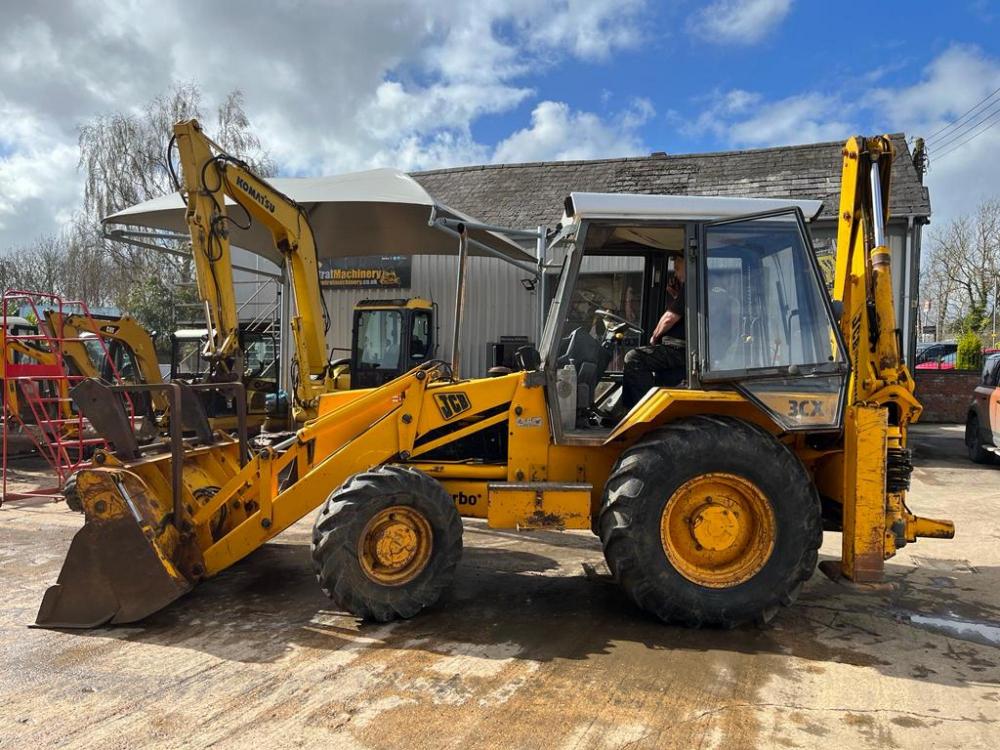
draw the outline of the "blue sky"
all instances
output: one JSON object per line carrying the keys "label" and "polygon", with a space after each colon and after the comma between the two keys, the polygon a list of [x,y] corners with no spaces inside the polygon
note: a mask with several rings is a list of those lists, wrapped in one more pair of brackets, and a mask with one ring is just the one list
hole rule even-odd
{"label": "blue sky", "polygon": [[[489,0],[281,0],[245,0],[236,15],[223,2],[200,5],[196,21],[184,0],[65,0],[0,6],[0,251],[56,232],[81,205],[83,188],[76,143],[79,126],[109,111],[136,111],[177,82],[197,82],[208,111],[234,89],[242,90],[253,129],[285,175],[333,174],[379,166],[424,169],[475,163],[614,157],[660,151],[676,153],[735,149],[843,139],[854,133],[901,131],[930,136],[1000,87],[1000,3],[975,0],[940,2],[827,3],[803,0]],[[1000,194],[1000,124],[950,154],[957,128],[931,142],[929,177],[936,227],[970,210],[979,199]]]}

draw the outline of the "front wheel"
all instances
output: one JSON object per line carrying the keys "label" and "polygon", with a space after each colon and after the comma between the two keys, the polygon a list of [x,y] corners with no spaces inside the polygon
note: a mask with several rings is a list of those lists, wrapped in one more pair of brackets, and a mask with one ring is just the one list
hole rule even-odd
{"label": "front wheel", "polygon": [[965,443],[970,460],[978,464],[987,464],[993,462],[993,454],[983,448],[978,417],[974,412],[968,416],[965,433]]}
{"label": "front wheel", "polygon": [[353,475],[328,497],[314,524],[312,546],[313,567],[318,581],[326,594],[346,610],[363,618],[384,622],[399,618],[408,618],[436,602],[444,590],[449,587],[462,552],[462,524],[451,496],[438,481],[419,471],[401,466],[386,465]]}
{"label": "front wheel", "polygon": [[737,419],[707,416],[681,420],[644,437],[621,456],[606,485],[599,527],[608,566],[629,597],[640,607],[667,622],[696,626],[732,627],[747,622],[768,622],[782,606],[791,604],[815,567],[822,534],[820,500],[811,478],[796,456],[766,431]]}

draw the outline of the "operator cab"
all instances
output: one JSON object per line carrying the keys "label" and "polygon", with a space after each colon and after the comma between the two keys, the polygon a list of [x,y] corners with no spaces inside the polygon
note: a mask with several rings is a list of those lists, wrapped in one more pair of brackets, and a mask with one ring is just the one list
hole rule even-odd
{"label": "operator cab", "polygon": [[[803,209],[812,218],[822,206],[819,201],[595,194],[574,194],[568,198],[561,232],[548,250],[559,279],[545,285],[554,289],[540,353],[550,391],[553,429],[558,442],[601,442],[623,421],[657,393],[657,399],[688,390],[738,390],[788,430],[837,427],[848,373],[844,349],[807,231]],[[673,337],[656,337],[661,346],[651,346],[651,335],[680,288],[682,317]],[[638,360],[651,367],[651,387],[629,404],[628,381]],[[679,285],[675,268],[684,260],[684,283]],[[662,346],[673,347],[676,354],[664,358]]]}
{"label": "operator cab", "polygon": [[[243,370],[241,380],[246,387],[247,399],[247,414],[252,417],[264,416],[278,408],[279,347],[277,335],[268,323],[245,322],[240,324],[239,332],[240,350],[243,356]],[[202,328],[178,329],[171,336],[170,379],[189,382],[206,382],[211,370],[211,364],[204,354],[204,349],[208,341],[207,329]],[[209,417],[230,416],[236,413],[235,402],[230,394],[212,392],[200,394]]]}
{"label": "operator cab", "polygon": [[352,334],[352,348],[350,362],[350,384],[352,389],[377,387],[392,380],[433,357],[436,348],[433,303],[420,298],[401,299],[361,300],[355,307]]}

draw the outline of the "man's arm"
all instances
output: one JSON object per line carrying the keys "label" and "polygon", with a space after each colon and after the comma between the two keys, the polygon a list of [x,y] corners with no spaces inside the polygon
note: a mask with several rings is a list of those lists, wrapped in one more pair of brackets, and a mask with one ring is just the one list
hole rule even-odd
{"label": "man's arm", "polygon": [[681,319],[681,315],[671,310],[666,310],[659,320],[653,332],[650,342],[653,345],[657,345],[666,333]]}

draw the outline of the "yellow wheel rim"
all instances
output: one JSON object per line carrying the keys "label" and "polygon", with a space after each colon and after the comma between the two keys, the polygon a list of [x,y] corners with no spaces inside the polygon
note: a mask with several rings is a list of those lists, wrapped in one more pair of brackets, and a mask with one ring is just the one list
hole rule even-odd
{"label": "yellow wheel rim", "polygon": [[672,566],[687,579],[699,585],[714,588],[725,588],[735,586],[751,578],[763,568],[773,552],[776,526],[773,510],[767,498],[755,484],[737,475],[726,473],[710,473],[693,478],[678,488],[668,500],[662,513],[660,525],[661,544]]}
{"label": "yellow wheel rim", "polygon": [[361,535],[358,545],[358,559],[365,574],[376,583],[391,586],[399,586],[411,581],[424,570],[430,558],[433,542],[433,534],[429,523],[419,511],[407,506],[393,506],[379,512],[368,521]]}

